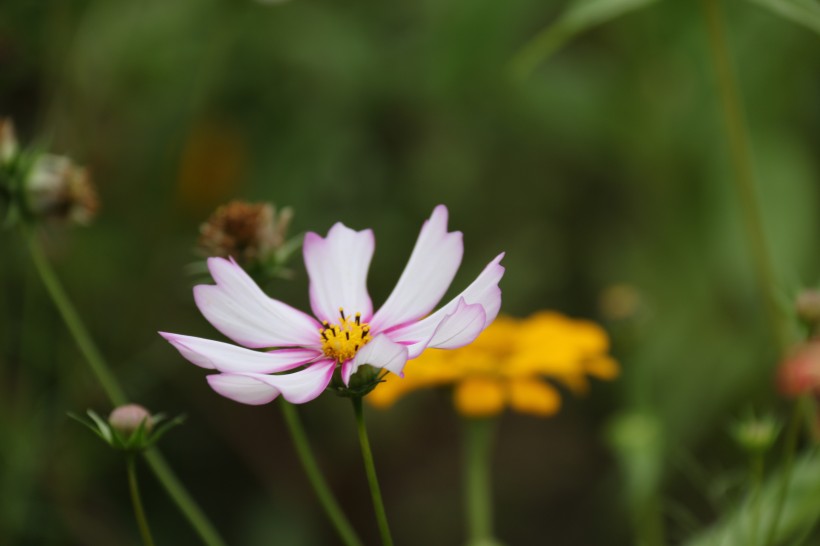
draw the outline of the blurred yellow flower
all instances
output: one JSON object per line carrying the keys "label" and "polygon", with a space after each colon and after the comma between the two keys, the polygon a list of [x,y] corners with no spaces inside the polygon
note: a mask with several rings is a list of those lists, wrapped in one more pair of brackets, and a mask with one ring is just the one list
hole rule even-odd
{"label": "blurred yellow flower", "polygon": [[601,327],[590,321],[572,319],[555,312],[540,311],[523,320],[501,315],[471,344],[460,349],[448,351],[428,351],[406,365],[404,379],[390,375],[366,399],[379,409],[389,407],[404,394],[417,389],[454,384],[454,404],[461,414],[472,417],[485,417],[498,414],[507,407],[519,412],[545,417],[557,413],[561,403],[559,391],[545,378],[554,379],[577,394],[582,394],[588,390],[588,376],[606,380],[614,379],[619,374],[619,366],[608,354],[609,343],[607,335]]}

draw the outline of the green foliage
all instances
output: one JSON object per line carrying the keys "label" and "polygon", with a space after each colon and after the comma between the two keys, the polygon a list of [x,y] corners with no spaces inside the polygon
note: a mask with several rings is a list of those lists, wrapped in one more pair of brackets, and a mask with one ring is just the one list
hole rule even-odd
{"label": "green foliage", "polygon": [[516,77],[524,78],[530,75],[535,68],[568,42],[581,33],[593,27],[607,22],[628,13],[647,6],[659,0],[571,0],[560,16],[552,23],[540,32],[518,52],[512,63],[513,72]]}
{"label": "green foliage", "polygon": [[820,34],[820,5],[814,0],[749,0],[752,2],[768,10],[772,13],[787,20],[807,28],[819,34]]}

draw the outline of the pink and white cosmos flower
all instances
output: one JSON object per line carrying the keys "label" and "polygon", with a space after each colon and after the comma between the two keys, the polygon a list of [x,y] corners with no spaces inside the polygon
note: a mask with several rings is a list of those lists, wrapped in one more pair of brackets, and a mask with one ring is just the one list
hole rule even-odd
{"label": "pink and white cosmos flower", "polygon": [[259,405],[271,402],[280,394],[289,402],[298,404],[313,400],[326,389],[338,365],[345,385],[359,367],[366,364],[401,375],[405,363],[429,348],[452,349],[471,343],[497,316],[502,297],[498,284],[505,270],[500,264],[503,253],[496,257],[462,293],[431,314],[453,280],[463,255],[462,233],[447,231],[448,210],[439,204],[423,226],[409,260],[392,293],[375,314],[365,283],[375,244],[372,230],[355,231],[337,222],[324,238],[312,232],[305,235],[303,253],[310,283],[311,316],[277,300],[269,298],[235,261],[211,257],[207,263],[216,285],[199,285],[194,288],[195,302],[207,321],[238,345],[189,336],[160,332],[190,363],[220,372],[206,376],[211,387],[219,394],[244,404]]}

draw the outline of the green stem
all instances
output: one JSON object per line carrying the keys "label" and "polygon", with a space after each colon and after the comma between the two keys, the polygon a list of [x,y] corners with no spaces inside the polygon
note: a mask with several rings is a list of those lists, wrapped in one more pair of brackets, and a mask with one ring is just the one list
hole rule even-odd
{"label": "green stem", "polygon": [[154,546],[154,542],[148,524],[140,496],[136,473],[135,457],[132,455],[127,456],[127,470],[130,493],[135,516],[140,533],[144,546]]}
{"label": "green stem", "polygon": [[465,460],[464,471],[464,491],[467,516],[468,544],[473,545],[496,543],[493,534],[493,518],[491,484],[491,465],[492,447],[494,432],[494,421],[490,419],[478,419],[466,418],[464,422],[464,456]]}
{"label": "green stem", "polygon": [[767,244],[755,181],[750,140],[739,91],[727,43],[725,28],[719,0],[701,0],[708,30],[710,50],[717,81],[734,176],[734,183],[741,207],[744,225],[761,289],[769,323],[779,345],[782,350],[788,349],[788,338],[785,326],[777,307],[776,278]]}
{"label": "green stem", "polygon": [[751,538],[750,542],[751,546],[758,546],[758,535],[761,512],[761,497],[764,474],[764,458],[762,454],[756,453],[753,457],[751,464],[751,480],[752,490],[751,494],[752,512],[751,530],[750,534]]}
{"label": "green stem", "polygon": [[352,399],[357,425],[359,439],[366,473],[381,538],[383,546],[392,546],[393,542],[384,506],[368,437],[365,424],[361,397],[353,397]]}
{"label": "green stem", "polygon": [[[33,229],[24,225],[23,230],[35,268],[53,302],[82,353],[112,404],[118,406],[127,404],[127,397],[110,370],[60,283],[39,242]],[[224,546],[224,542],[218,534],[214,527],[175,475],[156,449],[151,449],[144,455],[152,471],[205,544],[209,546]]]}
{"label": "green stem", "polygon": [[328,517],[331,521],[343,543],[348,546],[360,546],[361,542],[356,533],[342,511],[324,478],[314,457],[295,407],[282,398],[279,403],[297,453],[307,476]]}
{"label": "green stem", "polygon": [[127,397],[106,365],[104,359],[95,345],[59,281],[53,269],[47,259],[34,231],[29,228],[24,228],[29,250],[36,270],[71,334],[74,338],[79,348],[108,397],[115,406],[127,404]]}
{"label": "green stem", "polygon": [[778,527],[790,485],[793,472],[795,455],[797,447],[797,442],[801,425],[803,409],[802,399],[799,399],[794,402],[792,414],[789,421],[785,439],[783,468],[780,482],[768,530],[764,544],[770,546],[775,543]]}

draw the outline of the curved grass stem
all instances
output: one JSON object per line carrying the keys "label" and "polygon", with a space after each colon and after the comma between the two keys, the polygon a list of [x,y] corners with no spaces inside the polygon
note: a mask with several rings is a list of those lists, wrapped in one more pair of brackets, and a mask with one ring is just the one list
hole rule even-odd
{"label": "curved grass stem", "polygon": [[[27,242],[34,266],[43,284],[92,371],[113,405],[118,406],[127,403],[128,399],[92,339],[88,331],[67,295],[50,263],[47,259],[34,230],[28,226],[23,226],[23,234]],[[156,449],[150,449],[144,456],[156,477],[204,543],[208,546],[224,546],[225,542],[219,535],[213,525],[181,483]]]}

